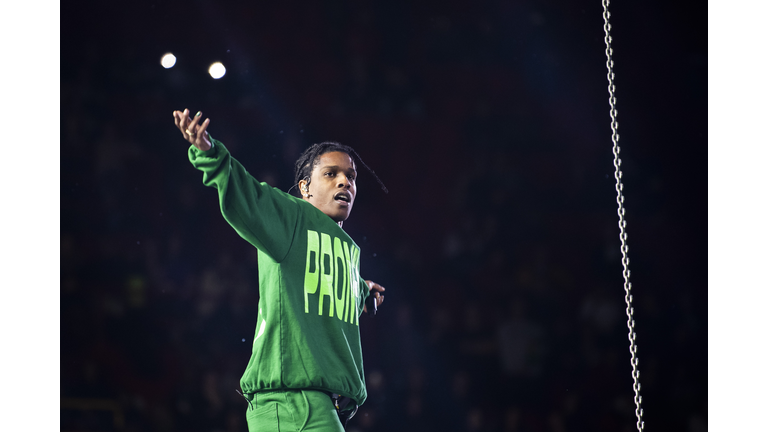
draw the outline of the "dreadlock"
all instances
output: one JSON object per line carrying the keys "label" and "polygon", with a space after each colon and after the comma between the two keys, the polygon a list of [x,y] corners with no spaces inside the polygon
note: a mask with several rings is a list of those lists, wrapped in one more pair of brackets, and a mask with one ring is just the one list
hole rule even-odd
{"label": "dreadlock", "polygon": [[332,141],[326,141],[312,145],[304,151],[295,163],[294,167],[295,173],[294,186],[290,189],[297,187],[299,180],[306,179],[309,183],[312,171],[319,161],[318,158],[323,154],[336,151],[345,153],[353,158],[354,161],[364,166],[375,178],[386,194],[388,190],[372,169],[365,164],[355,150],[348,146]]}

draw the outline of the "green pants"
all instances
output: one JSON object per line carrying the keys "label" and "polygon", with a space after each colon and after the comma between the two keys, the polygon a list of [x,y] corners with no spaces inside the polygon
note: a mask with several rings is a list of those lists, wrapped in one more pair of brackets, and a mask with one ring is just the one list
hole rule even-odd
{"label": "green pants", "polygon": [[258,432],[267,431],[272,432],[301,431],[324,432],[340,432],[344,431],[330,397],[324,392],[312,390],[282,390],[278,391],[264,391],[245,395],[250,402],[246,415],[249,432]]}

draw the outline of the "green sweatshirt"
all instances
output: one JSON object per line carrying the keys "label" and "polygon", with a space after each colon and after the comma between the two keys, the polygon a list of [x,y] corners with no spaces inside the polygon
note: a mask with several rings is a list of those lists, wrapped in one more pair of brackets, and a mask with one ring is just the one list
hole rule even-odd
{"label": "green sweatshirt", "polygon": [[316,389],[351,397],[360,406],[366,398],[358,319],[369,291],[359,272],[360,249],[336,222],[309,203],[255,180],[218,140],[212,140],[214,147],[204,153],[191,145],[188,153],[190,162],[203,173],[203,184],[217,188],[223,216],[238,234],[258,249],[259,281],[259,311],[250,361],[241,379],[241,389],[247,393],[279,389]]}

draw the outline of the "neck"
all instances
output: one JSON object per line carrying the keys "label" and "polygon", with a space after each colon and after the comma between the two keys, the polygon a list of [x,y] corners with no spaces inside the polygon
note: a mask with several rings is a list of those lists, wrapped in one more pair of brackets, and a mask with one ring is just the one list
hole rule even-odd
{"label": "neck", "polygon": [[343,222],[343,221],[339,221],[337,222],[340,228],[341,226],[342,228]]}

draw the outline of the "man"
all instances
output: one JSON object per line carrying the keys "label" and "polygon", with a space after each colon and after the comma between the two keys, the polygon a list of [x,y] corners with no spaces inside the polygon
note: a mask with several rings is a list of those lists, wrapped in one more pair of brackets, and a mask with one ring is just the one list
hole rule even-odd
{"label": "man", "polygon": [[366,399],[359,330],[359,317],[365,309],[365,300],[372,291],[376,308],[384,301],[383,287],[371,281],[363,281],[359,272],[360,249],[342,229],[343,222],[349,217],[356,194],[356,153],[349,147],[330,142],[316,144],[306,150],[296,163],[296,184],[302,197],[298,198],[255,180],[229,153],[222,143],[211,138],[207,131],[210,119],[200,122],[203,115],[199,112],[191,119],[187,109],[173,113],[176,126],[191,145],[188,154],[190,162],[203,173],[203,184],[217,188],[223,216],[238,233],[258,249],[259,275],[259,310],[251,357],[240,384],[249,405],[246,416],[250,431],[260,430],[342,431],[347,420]]}

